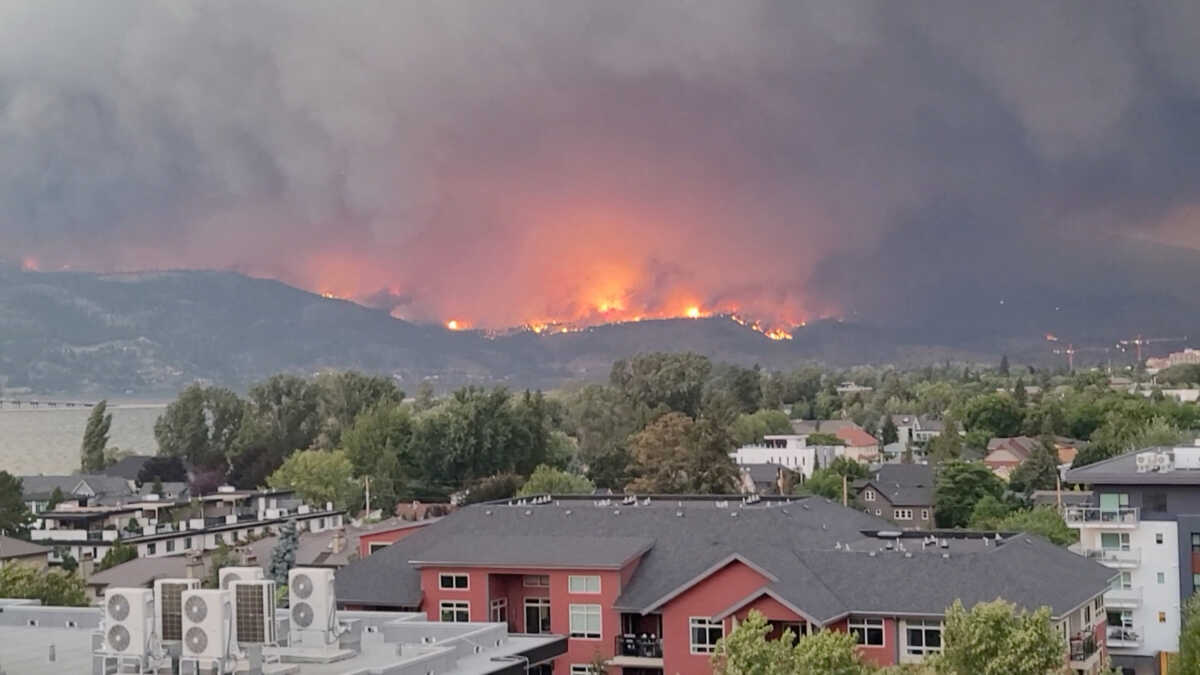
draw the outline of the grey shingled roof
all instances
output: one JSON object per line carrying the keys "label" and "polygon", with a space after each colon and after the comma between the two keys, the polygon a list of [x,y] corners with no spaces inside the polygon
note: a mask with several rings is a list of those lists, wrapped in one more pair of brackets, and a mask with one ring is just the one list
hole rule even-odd
{"label": "grey shingled roof", "polygon": [[106,467],[102,472],[105,475],[119,477],[131,481],[135,481],[141,469],[152,457],[144,455],[130,455],[119,460],[110,466]]}
{"label": "grey shingled roof", "polygon": [[741,465],[741,469],[748,474],[752,482],[757,484],[762,483],[774,484],[778,478],[778,473],[780,469],[791,471],[787,467],[776,463],[751,463]]}
{"label": "grey shingled roof", "polygon": [[182,578],[187,576],[187,557],[183,555],[157,557],[139,557],[94,574],[87,580],[87,585],[105,587],[149,587],[154,580],[162,578]]}
{"label": "grey shingled roof", "polygon": [[50,548],[27,541],[3,535],[0,535],[0,560],[38,555],[45,555],[51,550]]}
{"label": "grey shingled roof", "polygon": [[649,549],[655,540],[647,537],[512,535],[493,535],[466,534],[446,537],[420,553],[412,562],[428,564],[518,566],[535,565],[549,568],[586,567],[619,568]]}
{"label": "grey shingled roof", "polygon": [[764,571],[771,580],[762,586],[818,622],[827,622],[851,612],[940,613],[957,597],[968,604],[1003,597],[1029,609],[1048,603],[1057,615],[1102,592],[1112,576],[1111,570],[1037,538],[1020,535],[985,544],[981,538],[952,541],[948,549],[922,550],[919,539],[907,545],[912,555],[886,550],[874,532],[893,529],[890,523],[819,497],[788,502],[768,500],[744,506],[736,499],[721,507],[708,500],[657,499],[649,505],[597,504],[590,500],[563,500],[541,505],[480,504],[467,507],[340,571],[336,581],[339,601],[351,604],[416,608],[422,600],[419,571],[410,561],[447,557],[444,550],[473,546],[470,559],[497,563],[514,544],[539,544],[521,559],[553,562],[563,549],[577,545],[583,532],[601,542],[629,538],[654,540],[615,605],[619,610],[647,612],[735,558]]}
{"label": "grey shingled roof", "polygon": [[934,504],[934,474],[931,466],[924,464],[902,464],[883,464],[872,476],[861,482],[863,486],[870,484],[884,496],[889,503],[898,506],[928,506]]}
{"label": "grey shingled roof", "polygon": [[1175,448],[1163,446],[1137,450],[1068,471],[1066,475],[1066,480],[1073,483],[1100,485],[1152,485],[1157,484],[1180,485],[1200,485],[1200,470],[1192,469],[1177,469],[1167,472],[1137,472],[1136,457],[1140,452],[1157,451],[1169,452]]}
{"label": "grey shingled roof", "polygon": [[65,496],[69,497],[82,480],[100,497],[123,498],[133,495],[127,480],[119,477],[96,474],[71,474],[69,475],[33,475],[21,476],[23,497],[27,501],[48,499],[57,486]]}

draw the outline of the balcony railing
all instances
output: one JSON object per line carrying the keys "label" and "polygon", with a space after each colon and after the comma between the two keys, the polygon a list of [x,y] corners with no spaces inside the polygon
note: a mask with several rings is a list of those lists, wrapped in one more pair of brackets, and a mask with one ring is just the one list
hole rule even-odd
{"label": "balcony railing", "polygon": [[1143,640],[1140,627],[1132,626],[1109,626],[1107,629],[1107,646],[1114,648],[1136,648],[1141,646]]}
{"label": "balcony railing", "polygon": [[1073,662],[1081,662],[1085,661],[1098,651],[1099,645],[1092,633],[1080,634],[1070,640],[1069,645],[1069,660]]}
{"label": "balcony railing", "polygon": [[1068,525],[1083,526],[1132,527],[1138,525],[1140,518],[1140,509],[1135,507],[1106,508],[1102,507],[1067,507],[1064,511],[1064,517]]}
{"label": "balcony railing", "polygon": [[663,659],[662,646],[662,639],[655,636],[643,634],[639,636],[631,635],[618,635],[615,639],[615,655],[640,658]]}
{"label": "balcony railing", "polygon": [[1139,585],[1138,587],[1122,588],[1112,588],[1105,592],[1104,597],[1104,602],[1106,607],[1123,608],[1137,607],[1141,605],[1142,599],[1142,589]]}
{"label": "balcony railing", "polygon": [[1126,550],[1116,549],[1086,549],[1081,553],[1086,557],[1106,565],[1114,567],[1136,567],[1140,564],[1141,556],[1139,547]]}

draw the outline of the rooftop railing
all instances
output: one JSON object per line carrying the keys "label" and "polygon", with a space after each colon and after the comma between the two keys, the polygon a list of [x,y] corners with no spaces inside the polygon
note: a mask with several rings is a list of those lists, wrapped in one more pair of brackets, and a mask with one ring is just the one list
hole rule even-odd
{"label": "rooftop railing", "polygon": [[1112,508],[1087,506],[1089,507],[1065,507],[1064,512],[1064,517],[1068,525],[1113,526],[1136,526],[1140,519],[1140,509],[1135,507],[1126,507]]}

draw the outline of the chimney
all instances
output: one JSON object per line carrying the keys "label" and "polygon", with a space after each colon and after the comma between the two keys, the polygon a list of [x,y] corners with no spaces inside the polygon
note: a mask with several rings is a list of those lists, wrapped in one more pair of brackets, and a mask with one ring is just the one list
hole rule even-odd
{"label": "chimney", "polygon": [[344,528],[338,528],[334,533],[331,544],[333,554],[339,554],[344,550],[346,542],[346,537]]}
{"label": "chimney", "polygon": [[185,555],[187,556],[186,567],[186,577],[192,579],[201,579],[205,576],[203,560],[200,551],[190,551]]}

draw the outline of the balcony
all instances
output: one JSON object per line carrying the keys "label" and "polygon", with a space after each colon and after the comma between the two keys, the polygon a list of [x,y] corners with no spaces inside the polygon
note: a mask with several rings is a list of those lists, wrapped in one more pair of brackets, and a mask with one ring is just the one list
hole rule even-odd
{"label": "balcony", "polygon": [[1086,549],[1081,552],[1083,556],[1096,561],[1109,567],[1121,569],[1131,569],[1139,566],[1141,558],[1139,547],[1127,550],[1117,549]]}
{"label": "balcony", "polygon": [[1077,634],[1069,640],[1069,667],[1074,670],[1090,671],[1099,661],[1099,644],[1091,631]]}
{"label": "balcony", "polygon": [[1100,527],[1108,529],[1132,529],[1137,527],[1140,521],[1140,509],[1133,507],[1110,508],[1096,507],[1067,507],[1064,511],[1064,518],[1068,526],[1080,528],[1085,527]]}
{"label": "balcony", "polygon": [[1139,585],[1138,587],[1122,588],[1116,588],[1106,591],[1104,597],[1104,603],[1107,608],[1122,609],[1131,609],[1139,607],[1142,603],[1142,589]]}
{"label": "balcony", "polygon": [[1141,647],[1143,640],[1139,627],[1131,626],[1108,626],[1106,640],[1108,648],[1124,649]]}
{"label": "balcony", "polygon": [[656,636],[644,634],[640,635],[626,634],[615,637],[614,657],[606,663],[610,665],[625,668],[663,668],[662,640]]}

